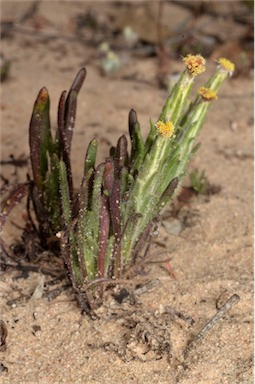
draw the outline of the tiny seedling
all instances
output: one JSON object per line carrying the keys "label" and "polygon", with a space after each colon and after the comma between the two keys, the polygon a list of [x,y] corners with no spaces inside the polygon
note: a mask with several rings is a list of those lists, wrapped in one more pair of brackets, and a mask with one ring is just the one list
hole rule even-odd
{"label": "tiny seedling", "polygon": [[196,169],[192,171],[189,176],[190,176],[191,186],[195,192],[202,194],[205,193],[208,183],[208,181],[204,170],[200,172],[200,171]]}

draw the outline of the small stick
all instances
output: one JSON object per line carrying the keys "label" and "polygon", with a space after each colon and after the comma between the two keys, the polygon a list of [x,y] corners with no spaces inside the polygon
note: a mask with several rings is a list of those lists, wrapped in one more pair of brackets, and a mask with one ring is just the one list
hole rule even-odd
{"label": "small stick", "polygon": [[156,279],[151,280],[143,285],[143,286],[138,288],[134,290],[134,294],[138,296],[143,294],[149,291],[155,287],[160,283],[160,280],[156,278]]}
{"label": "small stick", "polygon": [[240,298],[236,293],[229,298],[226,302],[210,320],[205,324],[201,330],[195,337],[192,341],[188,343],[184,351],[184,357],[186,358],[191,349],[195,347],[215,324],[232,308],[232,306],[239,302]]}

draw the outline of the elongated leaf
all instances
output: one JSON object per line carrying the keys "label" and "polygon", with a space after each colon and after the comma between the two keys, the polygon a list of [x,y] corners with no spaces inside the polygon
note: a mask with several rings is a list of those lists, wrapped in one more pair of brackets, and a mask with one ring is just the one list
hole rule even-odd
{"label": "elongated leaf", "polygon": [[48,167],[47,152],[52,142],[51,134],[50,129],[50,121],[49,112],[50,102],[48,92],[44,86],[40,91],[35,102],[29,128],[29,135],[30,155],[33,174],[34,181],[37,188],[40,193],[43,189],[43,184]]}
{"label": "elongated leaf", "polygon": [[28,192],[29,185],[28,183],[24,183],[17,186],[11,191],[9,192],[8,193],[7,197],[1,202],[0,223],[0,229],[2,229],[9,215],[12,210],[21,200]]}
{"label": "elongated leaf", "polygon": [[94,235],[95,230],[95,226],[97,226],[97,230],[99,233],[99,217],[95,218],[95,216],[92,211],[84,210],[79,211],[79,224],[78,228],[77,237],[80,249],[80,254],[78,255],[81,267],[83,266],[82,270],[86,270],[86,274],[83,273],[84,277],[86,281],[91,281],[97,277],[97,257],[99,250],[99,244],[97,239],[99,238],[99,234]]}
{"label": "elongated leaf", "polygon": [[130,262],[130,258],[132,255],[131,251],[133,250],[134,244],[135,243],[137,242],[139,238],[134,238],[134,232],[137,225],[139,221],[142,217],[143,216],[139,213],[130,212],[130,214],[126,222],[122,231],[121,238],[121,243],[122,243],[121,247],[122,253],[121,251],[122,261],[122,267],[124,267],[127,262]]}
{"label": "elongated leaf", "polygon": [[70,199],[72,202],[73,196],[73,184],[71,166],[70,153],[71,149],[71,145],[73,130],[75,124],[75,120],[77,103],[77,92],[71,89],[66,100],[65,107],[64,124],[64,128],[61,132],[62,152],[63,160],[66,166],[68,184],[69,188]]}
{"label": "elongated leaf", "polygon": [[98,242],[99,232],[99,218],[101,206],[101,198],[103,179],[104,169],[104,165],[103,163],[99,165],[98,165],[97,169],[95,173],[93,187],[92,196],[91,211],[92,211],[94,215],[93,226],[94,237],[96,242]]}
{"label": "elongated leaf", "polygon": [[144,146],[144,157],[149,152],[155,140],[157,135],[157,131],[155,125],[151,120],[150,122],[150,130],[149,134],[146,139]]}
{"label": "elongated leaf", "polygon": [[128,190],[129,186],[129,180],[130,182],[129,175],[130,177],[129,171],[127,167],[123,167],[121,171],[120,179],[121,185],[121,197],[123,197]]}
{"label": "elongated leaf", "polygon": [[73,133],[73,129],[75,125],[76,112],[77,106],[77,95],[78,95],[76,91],[71,89],[66,100],[65,107],[64,125],[65,139],[65,150],[70,154],[72,138]]}
{"label": "elongated leaf", "polygon": [[144,246],[148,244],[148,239],[151,235],[152,228],[153,226],[153,222],[151,221],[147,226],[145,230],[142,233],[139,239],[134,247],[132,262],[134,264],[136,261],[138,256],[141,252],[143,250]]}
{"label": "elongated leaf", "polygon": [[133,174],[138,170],[139,170],[142,164],[144,156],[144,145],[141,133],[140,126],[139,122],[138,122],[136,113],[132,108],[129,114],[129,131],[131,142],[131,154],[130,159],[131,169],[131,173]]}
{"label": "elongated leaf", "polygon": [[99,243],[98,264],[98,276],[101,277],[105,277],[105,262],[107,247],[108,238],[110,225],[110,217],[108,203],[108,198],[104,195],[102,195],[101,198],[100,224],[99,233]]}
{"label": "elongated leaf", "polygon": [[86,154],[85,159],[84,173],[86,174],[90,169],[94,169],[95,167],[96,158],[97,152],[98,143],[96,139],[92,139],[88,146]]}
{"label": "elongated leaf", "polygon": [[169,184],[168,186],[161,197],[160,202],[160,206],[159,204],[158,210],[164,207],[169,200],[170,200],[174,193],[178,185],[178,179],[176,176]]}
{"label": "elongated leaf", "polygon": [[80,266],[79,259],[79,255],[80,251],[77,238],[75,234],[75,228],[77,225],[77,219],[72,220],[72,212],[69,195],[67,175],[66,168],[64,162],[60,160],[60,185],[62,208],[63,216],[65,223],[65,240],[62,241],[61,250],[70,273],[71,279],[75,288],[83,284],[82,273]]}
{"label": "elongated leaf", "polygon": [[37,220],[39,224],[39,232],[42,243],[46,244],[47,242],[47,238],[51,236],[53,234],[53,230],[51,221],[49,217],[47,208],[47,203],[45,203],[45,199],[42,199],[42,197],[38,192],[38,190],[34,184],[32,184],[29,193],[29,195],[32,201]]}
{"label": "elongated leaf", "polygon": [[61,254],[67,267],[72,284],[72,285],[77,292],[79,292],[79,287],[82,283],[82,282],[78,265],[73,263],[72,250],[72,239],[71,239],[74,227],[76,224],[75,220],[74,222],[67,227],[60,236]]}
{"label": "elongated leaf", "polygon": [[120,182],[117,178],[113,185],[112,192],[109,198],[110,206],[110,211],[111,219],[115,241],[114,251],[115,267],[115,275],[118,279],[119,278],[121,273],[121,236],[122,232],[121,219],[121,189]]}
{"label": "elongated leaf", "polygon": [[82,86],[86,76],[86,69],[82,68],[78,73],[75,78],[68,94],[65,105],[65,111],[64,120],[66,136],[66,149],[70,152],[72,138],[73,130],[75,122],[76,114],[77,100],[77,96]]}
{"label": "elongated leaf", "polygon": [[105,276],[109,276],[110,278],[115,276],[114,273],[114,250],[115,238],[113,235],[109,235],[108,239],[106,252],[105,259]]}
{"label": "elongated leaf", "polygon": [[53,153],[51,156],[50,172],[47,172],[45,184],[46,182],[47,199],[46,203],[47,205],[47,209],[50,221],[51,221],[54,232],[59,231],[61,226],[61,205],[60,192],[59,169],[59,159],[57,154]]}
{"label": "elongated leaf", "polygon": [[62,146],[63,160],[66,165],[68,183],[69,187],[69,193],[71,202],[73,199],[73,184],[71,166],[70,156],[71,146],[73,131],[75,124],[76,113],[77,103],[77,96],[86,77],[86,71],[83,67],[78,73],[71,87],[66,99],[64,111],[64,126],[62,126],[63,115],[62,106],[64,96],[62,93],[61,104],[60,103],[61,108],[59,118],[59,130],[61,138]]}
{"label": "elongated leaf", "polygon": [[119,178],[120,178],[122,168],[123,168],[128,160],[127,144],[127,140],[124,134],[119,139],[117,145],[114,159],[115,173],[116,177]]}
{"label": "elongated leaf", "polygon": [[111,193],[113,187],[114,179],[114,161],[110,158],[108,158],[104,164],[105,170],[104,169],[103,181],[103,185],[104,193],[109,196]]}
{"label": "elongated leaf", "polygon": [[87,72],[85,67],[84,67],[80,69],[75,78],[72,84],[71,89],[71,90],[75,90],[78,94],[83,84],[86,77]]}
{"label": "elongated leaf", "polygon": [[[83,177],[80,189],[80,192],[78,196],[79,205],[79,209],[84,210],[88,210],[90,207],[90,201],[92,196],[91,185],[94,180],[94,176],[95,172],[91,167],[86,174]],[[79,213],[78,211],[77,214]]]}
{"label": "elongated leaf", "polygon": [[136,111],[133,109],[131,109],[129,113],[129,132],[131,141],[132,141],[134,137],[135,129],[137,122],[138,122],[137,117]]}
{"label": "elongated leaf", "polygon": [[62,161],[60,161],[59,175],[60,179],[60,187],[61,195],[62,207],[63,215],[65,222],[65,226],[67,227],[72,224],[71,223],[72,217],[72,212],[70,202],[69,188],[68,186],[67,173],[65,163]]}
{"label": "elongated leaf", "polygon": [[[56,142],[59,141],[59,158],[63,158],[63,154],[65,146],[65,140],[63,135],[64,129],[64,121],[65,105],[66,95],[66,91],[63,91],[61,94],[59,101],[58,108],[58,120],[57,118],[58,123],[55,140]],[[62,153],[62,157],[61,155]]]}
{"label": "elongated leaf", "polygon": [[88,279],[89,281],[95,277],[96,264],[95,261],[95,256],[97,253],[98,247],[93,237],[93,227],[95,219],[97,220],[92,213],[88,210],[89,196],[90,191],[89,191],[91,180],[94,172],[91,168],[86,174],[83,179],[79,195],[78,194],[79,208],[78,213],[77,236],[77,240],[79,247],[78,257],[82,275],[83,275],[83,280]]}

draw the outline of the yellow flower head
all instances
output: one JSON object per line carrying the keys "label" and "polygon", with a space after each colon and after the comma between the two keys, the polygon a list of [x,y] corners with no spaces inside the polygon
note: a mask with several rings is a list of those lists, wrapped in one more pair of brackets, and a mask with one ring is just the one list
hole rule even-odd
{"label": "yellow flower head", "polygon": [[232,75],[235,69],[235,64],[230,61],[224,58],[220,58],[217,60],[218,66],[218,67],[221,71],[226,72],[230,75],[228,76],[232,76]]}
{"label": "yellow flower head", "polygon": [[214,91],[209,88],[204,87],[200,87],[198,90],[198,94],[202,97],[204,101],[210,102],[216,100],[218,98],[216,92]]}
{"label": "yellow flower head", "polygon": [[204,72],[205,70],[205,60],[203,56],[201,55],[192,55],[190,54],[188,55],[182,59],[185,64],[190,75],[191,75],[194,77]]}
{"label": "yellow flower head", "polygon": [[167,138],[169,138],[173,136],[175,127],[174,128],[174,124],[170,121],[166,122],[158,121],[155,125],[159,134],[164,137]]}

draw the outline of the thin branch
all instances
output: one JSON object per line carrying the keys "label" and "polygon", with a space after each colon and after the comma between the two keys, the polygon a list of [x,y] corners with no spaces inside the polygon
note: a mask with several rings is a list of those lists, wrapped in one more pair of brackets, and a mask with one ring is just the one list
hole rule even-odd
{"label": "thin branch", "polygon": [[205,336],[215,324],[221,320],[226,313],[236,304],[239,302],[240,298],[237,294],[233,294],[227,301],[218,311],[203,327],[199,333],[195,336],[195,338],[188,343],[184,351],[184,357],[186,358],[189,353],[193,348],[197,346],[197,345]]}

